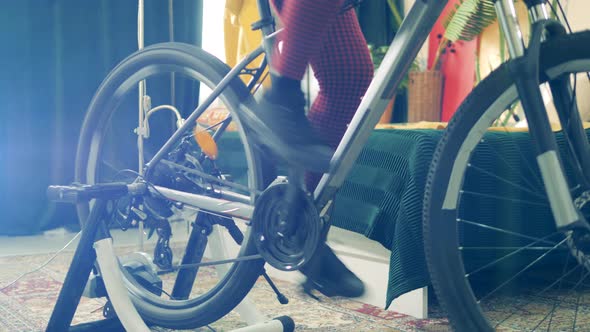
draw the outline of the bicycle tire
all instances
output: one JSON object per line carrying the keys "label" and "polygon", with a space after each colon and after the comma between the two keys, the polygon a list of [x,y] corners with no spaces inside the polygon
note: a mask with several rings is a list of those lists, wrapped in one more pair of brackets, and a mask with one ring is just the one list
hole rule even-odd
{"label": "bicycle tire", "polygon": [[[425,187],[425,196],[423,208],[423,236],[426,259],[432,283],[443,311],[447,314],[453,328],[458,331],[492,331],[496,328],[484,311],[476,295],[476,283],[469,283],[474,277],[471,273],[467,276],[464,259],[468,253],[468,248],[462,246],[466,236],[460,234],[459,222],[464,221],[460,203],[452,204],[443,209],[444,200],[452,197],[467,200],[469,194],[462,190],[466,174],[474,165],[470,165],[475,154],[488,125],[492,125],[492,120],[504,112],[516,95],[513,78],[505,63],[479,83],[458,109],[441,138],[433,156]],[[557,75],[571,70],[580,73],[590,71],[590,31],[585,31],[554,38],[542,44],[540,56],[540,77],[542,82],[546,82],[551,74],[551,80]],[[551,321],[547,320],[538,324],[548,324],[551,328]],[[486,277],[493,279],[493,271]],[[506,313],[509,317],[515,313]],[[499,319],[493,323],[498,324]]]}
{"label": "bicycle tire", "polygon": [[[91,102],[81,130],[80,138],[78,143],[75,170],[75,181],[82,183],[93,183],[99,180],[91,177],[94,172],[98,158],[89,154],[99,154],[103,143],[105,129],[112,116],[115,108],[113,102],[122,84],[126,84],[130,88],[136,89],[138,81],[154,73],[167,72],[172,68],[198,79],[212,87],[216,86],[230,70],[228,66],[210,54],[195,46],[179,43],[164,43],[152,45],[136,52],[125,59],[111,71],[100,86]],[[191,302],[154,299],[145,289],[133,286],[124,273],[131,300],[144,320],[159,326],[170,328],[193,328],[206,325],[217,320],[226,314],[242,301],[263,271],[264,260],[258,259],[234,263],[220,287],[216,286],[204,300]],[[261,191],[270,181],[267,165],[259,151],[250,146],[246,135],[242,130],[241,134],[242,142],[251,156],[248,167],[253,176],[256,188]],[[234,78],[221,95],[233,118],[239,120],[239,104],[253,97],[239,78]],[[244,240],[239,255],[252,255],[258,252],[253,241],[249,241],[249,234],[245,234]],[[80,204],[77,211],[83,228],[89,208],[88,204]]]}

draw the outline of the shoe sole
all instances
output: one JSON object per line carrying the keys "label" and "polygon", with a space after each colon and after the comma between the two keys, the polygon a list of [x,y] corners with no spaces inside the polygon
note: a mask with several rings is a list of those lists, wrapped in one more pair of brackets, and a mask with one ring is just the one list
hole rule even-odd
{"label": "shoe sole", "polygon": [[343,290],[342,287],[338,287],[333,285],[330,285],[329,281],[324,281],[326,285],[318,283],[308,278],[302,285],[304,292],[313,298],[318,299],[313,293],[314,290],[317,291],[327,297],[336,297],[357,298],[363,296],[365,292],[365,286],[360,286],[353,289],[347,289]]}

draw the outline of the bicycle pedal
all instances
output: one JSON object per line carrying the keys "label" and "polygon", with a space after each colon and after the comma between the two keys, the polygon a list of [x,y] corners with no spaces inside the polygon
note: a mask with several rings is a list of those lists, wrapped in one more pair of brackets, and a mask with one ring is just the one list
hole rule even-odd
{"label": "bicycle pedal", "polygon": [[110,300],[108,300],[105,304],[103,308],[103,317],[105,317],[107,319],[113,319],[113,318],[117,317],[116,313],[114,309]]}

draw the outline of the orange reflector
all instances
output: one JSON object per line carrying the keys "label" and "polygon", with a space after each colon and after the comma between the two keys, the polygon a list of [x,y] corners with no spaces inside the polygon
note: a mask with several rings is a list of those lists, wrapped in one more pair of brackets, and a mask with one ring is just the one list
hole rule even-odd
{"label": "orange reflector", "polygon": [[218,148],[216,143],[211,134],[206,130],[198,125],[194,127],[193,132],[195,140],[205,155],[212,160],[216,159],[218,155]]}

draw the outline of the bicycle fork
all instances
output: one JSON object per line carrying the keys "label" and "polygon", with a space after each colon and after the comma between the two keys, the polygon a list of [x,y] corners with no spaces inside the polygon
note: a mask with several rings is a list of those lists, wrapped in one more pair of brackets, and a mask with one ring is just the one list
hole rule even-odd
{"label": "bicycle fork", "polygon": [[[527,120],[531,136],[537,150],[537,161],[548,197],[557,228],[560,232],[580,228],[590,230],[590,226],[585,218],[575,206],[559,155],[557,143],[554,137],[541,92],[539,75],[540,47],[545,32],[549,30],[553,34],[564,34],[564,29],[559,22],[550,20],[547,14],[545,1],[526,1],[533,20],[532,30],[529,47],[525,48],[512,0],[496,0],[495,5],[502,31],[508,43],[510,55],[512,59],[507,65],[513,75],[515,83]],[[573,113],[564,106],[570,102],[555,102],[563,129],[567,128],[564,120],[574,118],[574,121],[568,121],[568,131],[573,131],[575,138],[577,160],[587,161],[588,145],[578,112]],[[558,91],[567,93],[572,96],[569,79],[557,79],[549,83],[554,93]],[[583,173],[581,180],[585,182]]]}

